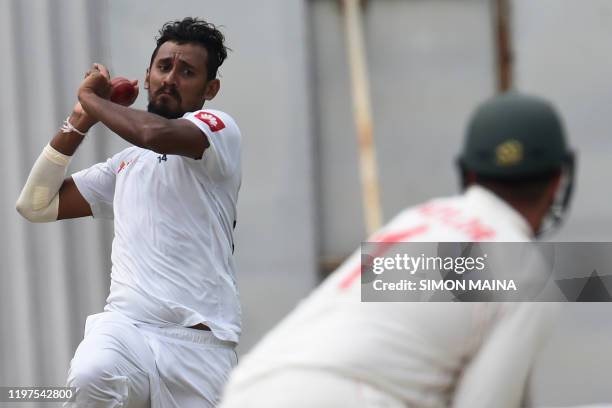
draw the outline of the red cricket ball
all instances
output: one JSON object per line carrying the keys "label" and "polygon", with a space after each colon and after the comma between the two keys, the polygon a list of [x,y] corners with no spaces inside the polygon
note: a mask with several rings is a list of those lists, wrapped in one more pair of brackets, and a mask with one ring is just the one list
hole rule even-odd
{"label": "red cricket ball", "polygon": [[129,106],[133,101],[136,94],[134,87],[127,78],[121,77],[116,77],[111,80],[111,85],[112,87],[110,99],[111,101],[125,106]]}

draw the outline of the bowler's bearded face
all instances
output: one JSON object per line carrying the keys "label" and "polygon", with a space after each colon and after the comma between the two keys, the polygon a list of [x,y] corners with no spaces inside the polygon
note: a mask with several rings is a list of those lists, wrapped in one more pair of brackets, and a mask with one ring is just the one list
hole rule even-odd
{"label": "bowler's bearded face", "polygon": [[200,110],[206,99],[207,88],[211,81],[207,80],[207,50],[201,45],[192,43],[180,44],[169,41],[161,45],[146,75],[145,86],[148,90],[148,111],[170,119],[180,118],[187,112]]}

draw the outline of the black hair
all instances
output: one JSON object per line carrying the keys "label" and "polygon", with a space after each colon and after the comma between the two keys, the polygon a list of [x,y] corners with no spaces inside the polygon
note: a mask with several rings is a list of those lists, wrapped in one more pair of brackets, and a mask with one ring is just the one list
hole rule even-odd
{"label": "black hair", "polygon": [[228,48],[224,44],[225,38],[215,25],[198,18],[187,17],[182,20],[171,21],[164,24],[160,30],[159,35],[156,39],[157,45],[151,57],[150,67],[161,45],[169,40],[178,44],[195,43],[202,45],[207,51],[207,79],[211,80],[216,78],[218,69],[227,57]]}

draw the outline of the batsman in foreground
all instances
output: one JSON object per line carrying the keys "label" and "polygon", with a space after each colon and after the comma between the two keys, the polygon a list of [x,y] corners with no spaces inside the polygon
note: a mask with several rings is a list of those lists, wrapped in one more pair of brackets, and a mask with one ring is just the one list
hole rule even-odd
{"label": "batsman in foreground", "polygon": [[[253,408],[418,407],[422,408],[445,407],[519,407],[534,358],[556,314],[557,304],[550,303],[361,303],[361,255],[359,249],[308,298],[263,339],[233,372],[224,394],[222,408]],[[573,155],[567,147],[560,119],[548,102],[534,97],[511,93],[493,98],[481,105],[470,122],[460,164],[465,191],[459,196],[433,200],[423,205],[404,210],[369,241],[389,243],[403,241],[429,242],[530,241],[543,229],[544,221],[559,204],[567,205],[573,171]],[[553,218],[558,219],[562,211],[554,211]]]}
{"label": "batsman in foreground", "polygon": [[[148,113],[110,102],[111,80],[105,66],[96,64],[89,70],[78,91],[79,103],[35,163],[17,203],[17,210],[30,221],[41,222],[88,216],[114,219],[111,284],[104,312],[87,317],[84,337],[70,365],[67,386],[76,387],[76,402],[66,405],[81,407],[212,407],[216,405],[223,385],[237,362],[235,349],[241,330],[241,314],[236,286],[233,259],[233,231],[236,221],[236,204],[241,181],[240,132],[234,120],[226,113],[202,108],[205,101],[213,99],[221,87],[216,72],[227,56],[223,35],[213,25],[199,19],[188,18],[164,24],[144,79],[149,101]],[[64,179],[67,166],[88,130],[98,121],[133,145],[107,160]]]}

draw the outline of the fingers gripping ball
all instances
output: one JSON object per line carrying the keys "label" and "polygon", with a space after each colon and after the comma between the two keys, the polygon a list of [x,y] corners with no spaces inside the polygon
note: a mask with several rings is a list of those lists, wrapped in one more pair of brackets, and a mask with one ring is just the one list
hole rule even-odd
{"label": "fingers gripping ball", "polygon": [[110,99],[112,102],[127,106],[131,105],[134,101],[137,95],[136,92],[135,87],[127,78],[121,77],[116,77],[111,80],[111,87],[112,87]]}

